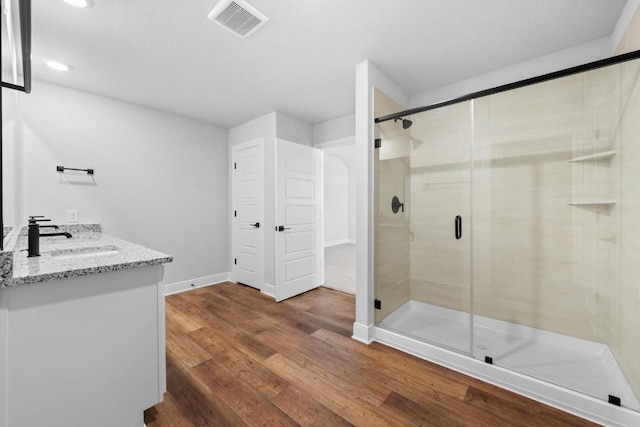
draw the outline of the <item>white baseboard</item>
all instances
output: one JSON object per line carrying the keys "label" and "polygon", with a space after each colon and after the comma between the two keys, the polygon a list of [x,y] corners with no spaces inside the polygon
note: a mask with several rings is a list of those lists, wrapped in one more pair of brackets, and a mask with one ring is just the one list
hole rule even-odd
{"label": "white baseboard", "polygon": [[224,282],[230,281],[231,272],[227,272],[218,274],[175,283],[164,285],[164,295],[166,296],[190,290],[213,285]]}
{"label": "white baseboard", "polygon": [[275,299],[275,285],[273,285],[265,283],[262,288],[260,292],[266,295]]}
{"label": "white baseboard", "polygon": [[352,339],[368,345],[372,343],[374,339],[374,325],[364,325],[358,322],[354,322],[353,327],[353,332]]}
{"label": "white baseboard", "polygon": [[340,239],[342,240],[338,240],[327,242],[325,242],[324,245],[325,248],[328,247],[340,245],[345,244],[354,244],[356,243],[354,239]]}

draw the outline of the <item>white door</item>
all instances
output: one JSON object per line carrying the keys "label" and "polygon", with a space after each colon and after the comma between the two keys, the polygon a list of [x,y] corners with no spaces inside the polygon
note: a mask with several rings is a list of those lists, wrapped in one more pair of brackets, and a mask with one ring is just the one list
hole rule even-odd
{"label": "white door", "polygon": [[275,293],[277,302],[315,288],[322,284],[323,276],[322,221],[322,151],[284,140],[276,140],[276,280]]}
{"label": "white door", "polygon": [[263,274],[264,266],[264,178],[263,139],[241,144],[233,147],[232,156],[232,213],[233,227],[232,248],[233,256],[232,273],[235,281],[261,290],[264,282]]}

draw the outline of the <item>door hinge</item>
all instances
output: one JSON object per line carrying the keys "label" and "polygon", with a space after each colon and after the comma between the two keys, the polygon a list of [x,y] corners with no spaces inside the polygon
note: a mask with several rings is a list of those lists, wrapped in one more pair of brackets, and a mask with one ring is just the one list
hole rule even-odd
{"label": "door hinge", "polygon": [[234,217],[237,217],[237,211],[234,210]]}
{"label": "door hinge", "polygon": [[382,142],[381,138],[378,138],[374,140],[374,146],[376,149],[381,147],[381,142]]}
{"label": "door hinge", "polygon": [[237,258],[234,258],[234,265],[237,265]]}
{"label": "door hinge", "polygon": [[375,299],[374,302],[374,308],[377,309],[381,309],[381,300],[379,300]]}
{"label": "door hinge", "polygon": [[234,162],[234,169],[237,169],[237,164],[238,163]]}

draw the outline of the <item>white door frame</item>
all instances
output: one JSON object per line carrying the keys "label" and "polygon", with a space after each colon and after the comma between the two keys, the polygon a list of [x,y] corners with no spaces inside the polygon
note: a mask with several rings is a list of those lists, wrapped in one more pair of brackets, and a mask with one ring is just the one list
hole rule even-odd
{"label": "white door frame", "polygon": [[255,146],[261,146],[262,160],[259,164],[260,169],[259,174],[262,178],[263,185],[261,202],[262,206],[259,223],[261,223],[259,239],[258,245],[261,249],[261,256],[258,262],[256,275],[259,285],[258,289],[263,290],[265,281],[264,278],[265,249],[264,238],[265,229],[264,224],[264,196],[265,192],[264,185],[265,180],[264,169],[265,146],[264,142],[264,138],[260,138],[232,146],[230,170],[231,180],[230,204],[231,208],[230,214],[231,236],[230,252],[231,272],[230,277],[231,281],[236,282],[236,267],[234,263],[234,259],[236,252],[236,232],[234,212],[237,210],[237,201],[236,196],[237,184],[235,181],[234,166],[237,160],[237,152]]}

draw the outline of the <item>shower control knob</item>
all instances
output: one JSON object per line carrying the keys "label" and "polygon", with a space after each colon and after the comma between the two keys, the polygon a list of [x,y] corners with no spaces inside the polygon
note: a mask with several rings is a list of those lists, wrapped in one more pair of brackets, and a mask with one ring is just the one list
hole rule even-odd
{"label": "shower control knob", "polygon": [[397,214],[400,209],[404,212],[404,203],[401,203],[398,197],[396,196],[395,195],[392,199],[392,205],[391,203],[392,211],[395,214]]}

